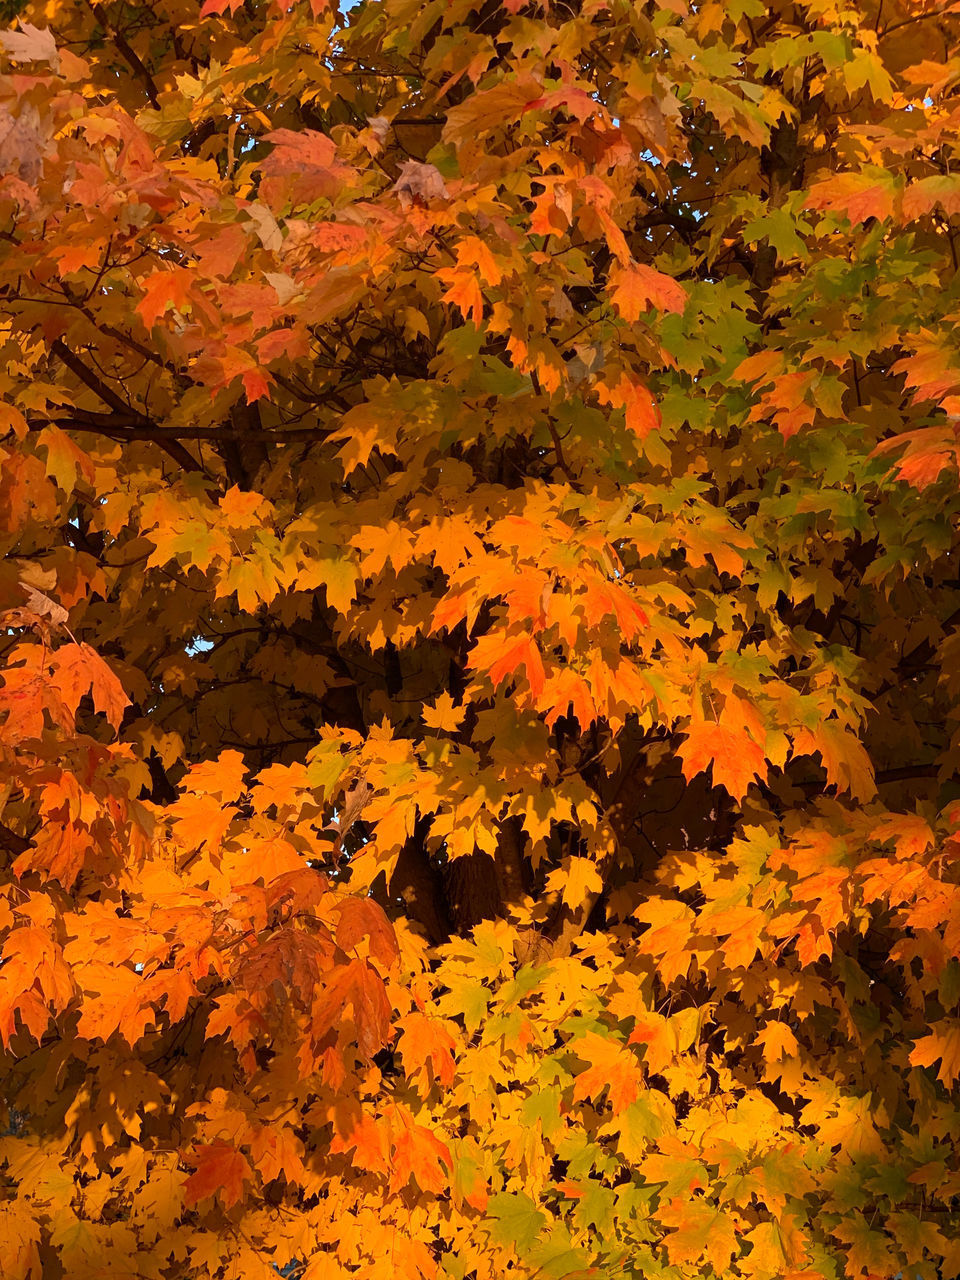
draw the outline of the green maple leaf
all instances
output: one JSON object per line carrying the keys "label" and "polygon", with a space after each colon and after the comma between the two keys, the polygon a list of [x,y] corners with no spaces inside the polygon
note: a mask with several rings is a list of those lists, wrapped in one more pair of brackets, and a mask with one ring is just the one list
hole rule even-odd
{"label": "green maple leaf", "polygon": [[513,1193],[504,1192],[490,1197],[486,1212],[491,1220],[490,1231],[492,1239],[499,1244],[511,1244],[521,1253],[531,1249],[547,1220],[531,1198],[523,1192]]}
{"label": "green maple leaf", "polygon": [[462,1017],[467,1031],[471,1033],[477,1029],[487,1014],[490,993],[480,980],[450,974],[444,978],[444,983],[448,990],[437,1002],[437,1010],[445,1017]]}

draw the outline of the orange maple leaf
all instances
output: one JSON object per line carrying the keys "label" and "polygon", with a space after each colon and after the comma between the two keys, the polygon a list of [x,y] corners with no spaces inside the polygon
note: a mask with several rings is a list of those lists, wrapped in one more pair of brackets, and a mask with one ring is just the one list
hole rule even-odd
{"label": "orange maple leaf", "polygon": [[383,981],[377,973],[365,960],[357,959],[336,970],[312,1009],[313,1036],[318,1042],[334,1026],[340,1024],[348,1008],[352,1009],[358,1044],[364,1054],[371,1058],[390,1039],[390,1024],[391,1008],[386,996]]}
{"label": "orange maple leaf", "polygon": [[932,1066],[938,1059],[941,1063],[937,1078],[950,1088],[960,1076],[960,1019],[944,1019],[934,1025],[930,1033],[917,1039],[908,1059],[913,1066]]}
{"label": "orange maple leaf", "polygon": [[682,312],[686,306],[687,296],[682,286],[670,276],[646,264],[632,263],[627,266],[614,269],[611,273],[611,294],[614,305],[623,318],[631,323],[637,321],[652,305],[661,311]]}
{"label": "orange maple leaf", "polygon": [[399,1046],[407,1076],[413,1080],[420,1076],[428,1092],[434,1080],[444,1086],[450,1086],[456,1073],[454,1054],[456,1043],[448,1027],[453,1025],[442,1019],[432,1017],[415,1010],[399,1021],[402,1034]]}
{"label": "orange maple leaf", "polygon": [[638,379],[628,372],[621,372],[618,378],[598,379],[593,386],[601,403],[609,405],[616,409],[624,408],[626,426],[642,440],[652,432],[659,429],[662,423],[660,411],[648,388]]}
{"label": "orange maple leaf", "polygon": [[702,720],[691,722],[687,729],[687,737],[679,748],[685,777],[689,780],[701,772],[712,770],[713,783],[726,789],[733,799],[741,800],[754,779],[764,782],[767,776],[767,766],[763,750],[745,731],[720,722]]}
{"label": "orange maple leaf", "polygon": [[196,1166],[195,1171],[186,1181],[184,1188],[186,1205],[192,1208],[207,1197],[217,1196],[225,1208],[230,1208],[242,1199],[244,1181],[253,1181],[253,1172],[246,1156],[231,1144],[221,1141],[212,1144],[196,1146],[185,1159]]}
{"label": "orange maple leaf", "polygon": [[523,667],[531,693],[536,697],[543,691],[545,677],[543,662],[537,643],[528,635],[505,640],[501,635],[493,634],[480,637],[470,655],[470,665],[475,669],[486,670],[495,688],[505,680],[516,677],[519,669]]}
{"label": "orange maple leaf", "polygon": [[356,1167],[372,1173],[386,1172],[389,1166],[388,1157],[389,1140],[388,1127],[382,1119],[378,1119],[366,1113],[353,1116],[353,1124],[335,1133],[330,1145],[330,1151],[334,1154],[347,1154],[353,1151],[353,1162]]}
{"label": "orange maple leaf", "polygon": [[136,309],[146,327],[150,329],[164,314],[168,306],[181,311],[187,308],[190,302],[195,273],[185,268],[173,267],[156,271],[140,281],[143,297]]}
{"label": "orange maple leaf", "polygon": [[103,712],[114,727],[118,727],[129,701],[118,678],[95,650],[85,643],[63,645],[51,655],[52,676],[50,683],[71,713],[75,713],[83,696],[89,691],[96,710]]}
{"label": "orange maple leaf", "polygon": [[442,268],[436,272],[438,278],[447,286],[443,296],[443,301],[457,306],[464,318],[471,320],[477,327],[482,323],[484,301],[475,269],[459,268]]}
{"label": "orange maple leaf", "polygon": [[734,1219],[718,1207],[703,1200],[687,1198],[675,1199],[657,1209],[657,1218],[672,1231],[663,1240],[671,1265],[696,1264],[706,1254],[715,1273],[721,1276],[728,1271],[732,1255],[738,1251]]}
{"label": "orange maple leaf", "polygon": [[842,213],[854,224],[875,218],[881,221],[893,217],[895,189],[886,174],[880,173],[876,177],[866,173],[849,172],[834,175],[811,186],[804,208],[813,210]]}
{"label": "orange maple leaf", "polygon": [[335,935],[337,943],[344,951],[351,951],[362,937],[368,937],[370,953],[388,969],[399,959],[399,949],[394,928],[379,905],[371,899],[351,896],[346,898],[338,905],[339,919]]}
{"label": "orange maple leaf", "polygon": [[449,1148],[429,1129],[414,1122],[407,1109],[397,1106],[390,1113],[393,1159],[390,1186],[391,1193],[400,1190],[412,1176],[421,1190],[441,1193],[447,1186],[449,1173],[453,1167],[453,1161]]}
{"label": "orange maple leaf", "polygon": [[636,1100],[643,1086],[642,1070],[636,1057],[618,1041],[590,1032],[571,1045],[577,1055],[589,1063],[589,1068],[576,1076],[573,1089],[574,1100],[598,1097],[605,1089],[609,1089],[609,1098],[614,1114],[618,1115]]}

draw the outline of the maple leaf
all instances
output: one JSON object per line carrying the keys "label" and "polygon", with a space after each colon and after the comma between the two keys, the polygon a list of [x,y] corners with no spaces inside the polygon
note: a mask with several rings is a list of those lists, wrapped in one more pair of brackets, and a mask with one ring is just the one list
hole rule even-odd
{"label": "maple leaf", "polygon": [[222,803],[238,800],[244,790],[247,771],[243,754],[233,749],[220,752],[216,760],[204,761],[191,765],[185,781],[190,791],[199,795],[211,795]]}
{"label": "maple leaf", "polygon": [[157,271],[141,280],[143,296],[137,307],[137,311],[147,328],[151,328],[162,318],[169,306],[178,311],[189,309],[194,279],[193,274],[185,268],[173,268]]}
{"label": "maple leaf", "polygon": [[869,755],[855,735],[836,720],[825,720],[813,731],[802,729],[795,735],[794,746],[797,755],[820,753],[828,784],[850,791],[855,798],[865,801],[876,795],[876,785]]}
{"label": "maple leaf", "polygon": [[573,1093],[574,1100],[598,1097],[605,1089],[609,1089],[609,1098],[615,1116],[636,1101],[642,1089],[642,1074],[638,1061],[632,1053],[616,1040],[590,1033],[574,1043],[576,1054],[589,1063],[589,1068],[575,1076]]}
{"label": "maple leaf", "polygon": [[879,174],[875,177],[866,173],[843,173],[824,180],[811,187],[804,206],[809,209],[842,213],[853,223],[863,222],[872,217],[882,221],[893,216],[895,193],[895,188],[887,175]]}
{"label": "maple leaf", "polygon": [[545,1216],[536,1206],[535,1202],[524,1192],[511,1193],[503,1192],[490,1197],[487,1206],[487,1215],[491,1222],[490,1231],[495,1241],[513,1246],[519,1251],[525,1251],[533,1245],[547,1221]]}
{"label": "maple leaf", "polygon": [[935,1025],[931,1032],[917,1040],[909,1056],[910,1064],[916,1066],[931,1066],[939,1060],[941,1064],[937,1078],[950,1087],[960,1075],[960,1019],[945,1019]]}
{"label": "maple leaf", "polygon": [[[949,353],[926,341],[916,342],[916,348],[910,358],[897,361],[894,367],[897,373],[904,373],[906,385],[914,389],[915,400],[920,401],[929,399],[949,404],[951,397],[946,393],[955,392],[960,382],[960,371],[954,363]],[[921,433],[916,433],[916,438],[923,438]]]}
{"label": "maple leaf", "polygon": [[571,713],[584,731],[598,718],[599,713],[592,691],[583,677],[568,668],[562,668],[546,679],[543,692],[537,704],[546,711],[545,720],[548,727],[553,728],[558,718]]}
{"label": "maple leaf", "polygon": [[450,1024],[443,1020],[432,1017],[415,1010],[399,1021],[398,1025],[402,1032],[400,1047],[406,1073],[410,1078],[423,1077],[425,1086],[428,1090],[434,1079],[446,1088],[453,1082],[455,1072],[454,1051],[456,1047]]}
{"label": "maple leaf", "polygon": [[635,1023],[628,1040],[628,1044],[640,1044],[644,1046],[644,1060],[650,1072],[655,1074],[661,1072],[675,1057],[679,1049],[675,1031],[668,1018],[656,1013],[641,1013],[635,1019]]}
{"label": "maple leaf", "polygon": [[482,321],[484,301],[475,272],[469,269],[442,269],[436,274],[447,286],[443,296],[443,301],[456,305],[465,319],[469,319],[478,327]]}
{"label": "maple leaf", "polygon": [[761,910],[747,906],[739,906],[716,912],[712,912],[702,918],[702,926],[723,939],[722,950],[726,961],[731,967],[746,966],[754,959],[759,943],[759,933],[766,921],[766,916]]}
{"label": "maple leaf", "polygon": [[476,268],[482,280],[488,285],[495,286],[502,282],[502,273],[495,257],[486,243],[477,236],[464,236],[457,245],[457,263]]}
{"label": "maple leaf", "polygon": [[391,1192],[403,1188],[411,1177],[423,1191],[441,1193],[448,1186],[448,1175],[454,1164],[449,1149],[430,1129],[412,1122],[403,1109],[394,1108],[394,1122],[391,1126],[392,1150]]}
{"label": "maple leaf", "polygon": [[370,1058],[389,1040],[391,1008],[387,1000],[382,979],[365,960],[355,959],[335,973],[313,1006],[312,1013],[313,1034],[319,1041],[328,1030],[341,1022],[348,1007],[352,1009],[360,1050]]}
{"label": "maple leaf", "polygon": [[237,1047],[242,1065],[251,1072],[257,1064],[252,1046],[268,1031],[268,1023],[248,999],[231,993],[220,997],[214,1003],[214,1007],[207,1020],[205,1035],[207,1039],[224,1035]]}
{"label": "maple leaf", "polygon": [[682,312],[686,306],[687,296],[685,290],[671,277],[645,264],[632,263],[627,266],[614,269],[611,275],[611,294],[614,305],[622,317],[630,323],[636,322],[652,305],[659,310],[669,312]]}
{"label": "maple leaf", "polygon": [[3,964],[0,968],[0,1041],[8,1046],[16,1031],[18,1016],[27,1032],[38,1042],[48,1026],[51,1016],[65,1008],[73,993],[74,983],[60,949],[43,930],[34,926],[21,926],[10,931],[4,941]]}
{"label": "maple leaf", "polygon": [[0,1230],[7,1249],[6,1265],[13,1280],[38,1280],[41,1275],[41,1263],[39,1249],[41,1238],[41,1229],[32,1204],[8,1197],[0,1206]]}
{"label": "maple leaf", "polygon": [[690,941],[694,919],[693,914],[682,902],[651,900],[632,910],[630,914],[639,921],[649,924],[650,928],[637,939],[638,950],[659,957],[660,969],[667,981],[688,971],[691,959]]}
{"label": "maple leaf", "polygon": [[313,129],[294,130],[282,128],[268,133],[265,140],[272,144],[272,149],[262,162],[263,181],[260,188],[261,194],[268,205],[275,208],[281,203],[283,192],[295,203],[311,203],[317,199],[333,197],[352,171],[336,159],[337,149],[333,139]]}
{"label": "maple leaf", "polygon": [[571,857],[564,859],[563,866],[550,873],[547,882],[548,890],[560,893],[563,901],[573,909],[577,909],[588,899],[589,895],[600,892],[603,887],[603,881],[597,866],[591,859],[583,857]]}
{"label": "maple leaf", "polygon": [[862,1220],[841,1222],[831,1229],[831,1234],[848,1246],[845,1272],[852,1277],[863,1275],[882,1275],[895,1265],[889,1239],[885,1234],[870,1227],[869,1223]]}
{"label": "maple leaf", "polygon": [[948,215],[960,212],[960,184],[955,175],[945,174],[926,177],[909,184],[904,191],[902,202],[902,210],[905,219],[913,219],[932,212],[938,206]]}
{"label": "maple leaf", "polygon": [[522,667],[531,692],[535,697],[543,691],[545,677],[542,657],[536,642],[529,636],[514,637],[505,642],[499,637],[481,637],[474,646],[471,656],[471,666],[486,671],[495,687],[505,680],[516,678],[518,670]]}
{"label": "maple leaf", "polygon": [[746,733],[729,724],[701,720],[691,722],[687,729],[687,736],[679,749],[685,775],[689,780],[702,771],[711,771],[714,785],[723,786],[735,800],[742,800],[754,779],[765,782],[767,773],[766,762],[763,749]]}
{"label": "maple leaf", "polygon": [[185,1204],[192,1208],[207,1197],[216,1196],[226,1208],[230,1208],[242,1199],[244,1182],[253,1180],[253,1172],[245,1155],[227,1142],[212,1143],[195,1146],[186,1159],[197,1167],[184,1184]]}
{"label": "maple leaf", "polygon": [[899,447],[906,446],[902,455],[895,464],[897,476],[921,490],[936,482],[944,470],[958,465],[958,446],[955,426],[946,423],[941,426],[929,427],[895,436],[880,443],[874,451],[875,455],[880,455]]}
{"label": "maple leaf", "polygon": [[455,706],[450,693],[445,693],[436,699],[432,706],[425,705],[421,712],[421,717],[426,727],[440,732],[455,733],[462,722],[466,713],[464,708]]}
{"label": "maple leaf", "polygon": [[799,1047],[797,1039],[794,1033],[787,1024],[777,1021],[771,1021],[758,1033],[757,1040],[761,1045],[764,1058],[768,1062],[778,1062],[797,1054]]}
{"label": "maple leaf", "polygon": [[350,896],[340,904],[338,921],[335,936],[338,945],[348,951],[353,949],[361,938],[368,937],[370,954],[388,969],[399,960],[399,949],[394,930],[380,906],[371,900]]}
{"label": "maple leaf", "polygon": [[200,10],[200,17],[217,16],[226,12],[232,15],[242,6],[243,0],[205,0]]}
{"label": "maple leaf", "polygon": [[435,165],[407,159],[401,167],[400,173],[392,189],[397,195],[402,206],[407,208],[416,201],[425,203],[435,199],[448,199],[448,193],[442,176]]}
{"label": "maple leaf", "polygon": [[656,403],[646,386],[632,375],[623,372],[613,386],[601,380],[595,383],[595,390],[602,403],[625,410],[626,427],[642,439],[662,426],[662,418]]}
{"label": "maple leaf", "polygon": [[322,586],[329,606],[341,614],[347,614],[356,597],[358,582],[358,571],[352,556],[340,554],[322,555],[312,556],[296,577],[297,589],[309,591]]}
{"label": "maple leaf", "polygon": [[104,714],[114,727],[118,727],[129,701],[118,678],[95,650],[85,643],[61,646],[52,657],[52,686],[60,696],[64,704],[72,713],[76,712],[82,697],[89,691],[95,708]]}
{"label": "maple leaf", "polygon": [[672,1265],[696,1264],[705,1254],[716,1273],[721,1274],[727,1270],[732,1257],[738,1250],[734,1223],[730,1216],[718,1208],[701,1200],[687,1198],[673,1200],[657,1209],[658,1220],[673,1231],[665,1237],[664,1245]]}
{"label": "maple leaf", "polygon": [[186,845],[197,843],[201,847],[216,848],[222,841],[235,815],[231,807],[224,808],[219,799],[210,795],[186,793],[179,798],[174,808],[169,811],[173,833]]}
{"label": "maple leaf", "polygon": [[582,123],[594,116],[603,114],[603,110],[599,103],[582,89],[571,86],[565,86],[541,96],[527,103],[525,110],[532,111],[543,109],[553,109],[559,106],[563,106]]}
{"label": "maple leaf", "polygon": [[385,1172],[389,1166],[389,1139],[388,1128],[384,1122],[366,1114],[361,1114],[347,1130],[335,1134],[331,1144],[331,1151],[335,1154],[353,1152],[354,1163],[361,1169],[374,1173]]}

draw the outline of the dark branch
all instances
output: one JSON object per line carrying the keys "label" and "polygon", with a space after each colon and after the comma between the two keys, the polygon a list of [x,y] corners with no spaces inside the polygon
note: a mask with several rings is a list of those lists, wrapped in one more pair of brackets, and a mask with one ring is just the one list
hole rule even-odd
{"label": "dark branch", "polygon": [[150,73],[126,39],[110,22],[101,5],[91,0],[90,8],[97,20],[109,36],[118,51],[131,68],[144,87],[151,104],[156,110],[159,106],[157,87]]}
{"label": "dark branch", "polygon": [[175,443],[177,439],[228,440],[257,438],[266,444],[273,443],[281,444],[289,441],[322,440],[330,433],[320,428],[296,428],[280,431],[266,431],[259,433],[232,427],[187,427],[165,428],[157,426],[144,426],[132,420],[123,421],[110,415],[102,415],[102,420],[94,422],[88,414],[84,418],[57,419],[54,424],[64,429],[103,434],[118,440],[153,440],[164,444]]}
{"label": "dark branch", "polygon": [[[177,439],[167,436],[146,417],[133,409],[95,374],[87,365],[68,349],[61,339],[56,339],[51,345],[51,350],[72,373],[119,416],[112,421],[135,424],[135,430],[151,431],[151,435],[143,438],[153,439],[179,464],[187,471],[201,471],[202,467]],[[95,417],[98,424],[95,429],[109,436],[110,415],[87,415]],[[77,415],[76,426],[71,421],[64,425],[72,429],[92,429],[80,427],[81,416]]]}

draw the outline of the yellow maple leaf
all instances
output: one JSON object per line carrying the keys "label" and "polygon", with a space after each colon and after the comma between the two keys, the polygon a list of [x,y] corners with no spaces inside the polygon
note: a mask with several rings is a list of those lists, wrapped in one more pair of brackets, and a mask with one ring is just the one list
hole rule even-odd
{"label": "yellow maple leaf", "polygon": [[460,727],[467,709],[463,706],[456,706],[451,695],[447,693],[443,693],[430,704],[425,704],[421,711],[421,717],[427,728],[441,732],[454,733]]}
{"label": "yellow maple leaf", "polygon": [[547,889],[551,892],[560,892],[565,905],[575,909],[583,905],[590,894],[602,891],[603,882],[596,864],[589,858],[578,856],[564,858],[562,866],[551,872],[547,879]]}

